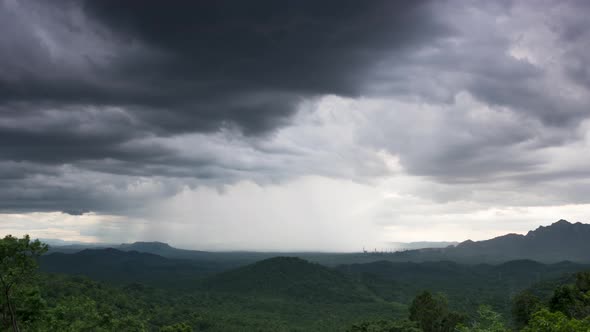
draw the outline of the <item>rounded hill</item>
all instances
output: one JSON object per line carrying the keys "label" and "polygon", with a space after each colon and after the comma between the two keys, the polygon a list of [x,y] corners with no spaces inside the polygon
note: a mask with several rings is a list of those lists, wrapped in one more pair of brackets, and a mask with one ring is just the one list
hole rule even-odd
{"label": "rounded hill", "polygon": [[345,302],[362,300],[367,301],[372,301],[376,298],[365,286],[351,278],[339,272],[315,263],[311,263],[305,260],[294,257],[276,257],[257,262],[243,267],[221,273],[206,280],[204,284],[209,290],[224,292],[261,295],[272,297],[289,297],[309,301],[333,302],[331,301]]}

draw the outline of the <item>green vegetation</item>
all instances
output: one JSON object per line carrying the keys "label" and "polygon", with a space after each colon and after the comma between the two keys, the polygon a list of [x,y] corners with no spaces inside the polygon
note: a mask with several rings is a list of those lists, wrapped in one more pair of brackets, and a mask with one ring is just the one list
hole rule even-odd
{"label": "green vegetation", "polygon": [[378,321],[371,321],[354,324],[348,329],[348,332],[422,332],[422,330],[417,326],[416,322],[412,322],[407,320],[380,320]]}
{"label": "green vegetation", "polygon": [[561,312],[552,312],[545,308],[533,314],[529,323],[522,331],[527,332],[585,332],[590,331],[590,318],[587,318],[580,320],[573,318],[569,318]]}
{"label": "green vegetation", "polygon": [[502,316],[498,313],[494,312],[488,305],[483,305],[479,307],[477,318],[473,320],[470,324],[466,325],[460,325],[457,329],[458,332],[508,332],[509,330],[504,324]]}
{"label": "green vegetation", "polygon": [[37,263],[36,259],[47,250],[47,246],[42,244],[37,240],[33,241],[27,236],[21,239],[9,235],[0,240],[0,281],[2,293],[0,307],[2,312],[3,322],[5,326],[12,326],[13,331],[19,331],[19,323],[17,317],[18,311],[22,312],[24,321],[34,318],[29,311],[30,305],[36,306],[30,302],[36,302],[30,299],[34,294],[34,290],[27,289],[28,284],[34,279],[37,267]]}
{"label": "green vegetation", "polygon": [[475,316],[469,319],[460,313],[449,310],[445,296],[439,295],[434,295],[426,291],[417,295],[409,308],[409,318],[414,324],[405,320],[375,321],[369,321],[353,325],[348,331],[353,332],[408,332],[412,331],[437,332],[507,332],[511,331],[532,332],[590,332],[590,272],[580,272],[575,274],[575,283],[557,286],[549,300],[544,302],[527,290],[515,297],[513,303],[513,315],[514,325],[510,326],[501,315],[493,310],[490,306],[484,305],[480,306]]}
{"label": "green vegetation", "polygon": [[[38,317],[38,326],[50,321],[54,331],[61,330],[62,324],[74,322],[80,326],[94,326],[96,330],[121,331],[115,327],[133,323],[134,331],[158,331],[162,329],[178,329],[184,324],[197,331],[338,331],[360,319],[372,319],[382,317],[399,317],[406,311],[404,306],[381,301],[358,303],[317,303],[271,295],[266,296],[242,293],[228,293],[201,290],[196,288],[182,291],[152,287],[141,284],[131,284],[124,286],[110,286],[82,277],[77,277],[54,275],[44,275],[39,282],[39,288],[43,290],[41,295],[45,302]],[[78,311],[83,307],[83,313]]]}
{"label": "green vegetation", "polygon": [[452,332],[458,324],[465,320],[465,318],[463,314],[449,310],[447,300],[444,296],[440,295],[433,296],[430,292],[425,291],[416,296],[409,308],[409,319],[416,322],[419,327],[425,332]]}
{"label": "green vegetation", "polygon": [[[1,266],[0,276],[5,292],[1,301],[3,330],[10,331],[214,331],[338,331],[361,332],[429,332],[588,331],[590,322],[590,273],[572,273],[586,267],[578,264],[564,263],[547,265],[525,260],[509,262],[498,265],[465,265],[449,262],[402,263],[382,262],[343,265],[333,268],[293,257],[275,257],[232,269],[225,263],[206,261],[168,259],[155,254],[109,249],[84,250],[73,254],[49,254],[40,258],[43,273],[38,273],[37,262],[47,247],[26,237],[21,239],[8,236],[0,241]],[[159,250],[172,250],[160,245]]]}
{"label": "green vegetation", "polygon": [[529,290],[525,290],[519,294],[513,299],[513,303],[512,314],[515,325],[516,328],[520,329],[528,324],[533,314],[541,309],[542,305],[542,301]]}
{"label": "green vegetation", "polygon": [[538,298],[529,291],[522,293],[515,298],[513,305],[514,320],[516,328],[524,325],[523,331],[527,332],[540,331],[544,332],[579,331],[590,331],[590,272],[579,272],[575,274],[575,283],[562,285],[558,285],[554,290],[552,295],[549,300],[545,302]]}
{"label": "green vegetation", "polygon": [[261,296],[276,296],[318,303],[344,303],[375,302],[378,298],[365,285],[357,282],[343,274],[315,263],[310,263],[297,257],[275,257],[233,270],[221,273],[204,281],[204,285],[207,289],[234,294],[239,293]]}
{"label": "green vegetation", "polygon": [[[43,257],[41,265],[45,271],[65,272],[71,275],[43,273],[27,286],[37,291],[28,295],[22,294],[23,303],[38,301],[36,306],[18,312],[23,331],[340,331],[357,321],[404,316],[406,309],[405,305],[386,301],[375,295],[363,285],[337,271],[296,258],[279,257],[215,275],[204,273],[198,263],[165,259],[156,255],[105,249],[101,250],[85,250],[76,254],[54,254]],[[88,279],[84,273],[98,278],[101,282]]]}
{"label": "green vegetation", "polygon": [[[444,293],[449,301],[449,306],[454,310],[465,312],[471,316],[477,315],[477,310],[481,304],[489,305],[505,317],[511,316],[511,299],[520,292],[544,280],[553,280],[587,268],[587,266],[568,262],[553,264],[544,264],[527,260],[518,260],[495,265],[484,264],[468,265],[445,261],[416,263],[412,262],[398,263],[383,261],[361,264],[342,265],[336,268],[342,272],[352,276],[369,287],[373,292],[386,300],[409,304],[415,296],[423,290],[427,289],[435,293]],[[543,292],[550,296],[556,285],[552,283],[547,285]]]}

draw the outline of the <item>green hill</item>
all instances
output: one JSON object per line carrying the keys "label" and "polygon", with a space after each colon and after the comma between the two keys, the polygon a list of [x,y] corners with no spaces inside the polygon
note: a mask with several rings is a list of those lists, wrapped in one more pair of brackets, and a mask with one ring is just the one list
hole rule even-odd
{"label": "green hill", "polygon": [[105,249],[87,249],[72,254],[54,253],[40,257],[40,267],[43,272],[68,274],[73,275],[83,275],[94,279],[118,283],[137,282],[159,283],[179,286],[182,283],[192,283],[202,277],[221,271],[224,267],[215,262],[172,259],[149,253],[133,251],[123,251],[110,248]]}
{"label": "green hill", "polygon": [[517,260],[496,265],[484,264],[470,265],[447,261],[415,263],[411,262],[400,263],[384,261],[362,264],[341,265],[336,269],[359,280],[370,288],[372,292],[385,299],[408,304],[418,292],[428,289],[434,292],[441,292],[447,295],[455,308],[470,313],[476,309],[479,304],[486,303],[492,305],[497,310],[505,314],[513,295],[543,280],[550,280],[588,268],[588,265],[565,262],[553,264],[544,264],[529,260]]}
{"label": "green hill", "polygon": [[339,272],[318,264],[309,262],[295,257],[276,257],[254,263],[250,265],[224,272],[207,279],[204,283],[205,287],[210,290],[235,294],[249,294],[258,296],[279,297],[288,297],[306,301],[321,302],[345,302],[374,301],[377,297],[369,291],[366,286]]}

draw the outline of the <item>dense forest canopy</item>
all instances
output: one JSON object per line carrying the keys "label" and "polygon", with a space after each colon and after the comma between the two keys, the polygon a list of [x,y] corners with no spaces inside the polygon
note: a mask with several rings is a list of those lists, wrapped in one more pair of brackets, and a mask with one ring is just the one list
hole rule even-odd
{"label": "dense forest canopy", "polygon": [[398,263],[390,261],[329,266],[313,263],[298,257],[273,257],[248,264],[248,259],[231,263],[169,258],[151,253],[113,249],[89,249],[79,248],[79,252],[44,254],[48,247],[37,240],[7,236],[0,243],[0,275],[4,291],[0,304],[3,328],[8,331],[328,331],[373,332],[397,331],[414,332],[468,332],[539,331],[556,332],[587,331],[590,326],[590,274],[588,266],[569,262],[545,264],[527,260],[512,261],[500,264],[467,264],[448,261]]}

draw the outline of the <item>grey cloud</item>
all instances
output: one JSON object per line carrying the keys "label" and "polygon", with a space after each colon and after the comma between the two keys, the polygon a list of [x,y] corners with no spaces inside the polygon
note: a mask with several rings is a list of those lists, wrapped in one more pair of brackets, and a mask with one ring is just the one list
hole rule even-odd
{"label": "grey cloud", "polygon": [[[359,96],[367,73],[380,58],[401,54],[450,32],[439,22],[428,2],[392,3],[388,2],[329,1],[320,3],[308,1],[287,4],[273,1],[252,3],[218,1],[209,3],[182,1],[166,6],[159,1],[60,1],[50,3],[37,1],[0,2],[0,27],[4,32],[0,38],[0,160],[54,166],[52,176],[41,173],[7,177],[3,191],[3,207],[10,210],[121,211],[123,205],[100,191],[104,185],[91,181],[97,172],[107,182],[129,184],[139,177],[161,176],[171,180],[226,183],[244,178],[274,179],[291,175],[266,174],[266,162],[248,161],[248,157],[229,158],[218,151],[208,152],[206,146],[195,146],[192,156],[182,155],[177,147],[163,142],[178,135],[218,132],[226,129],[240,132],[236,137],[247,142],[291,123],[291,117],[301,103],[325,94]],[[262,160],[266,157],[256,149],[240,148],[226,153],[250,154]],[[85,180],[100,186],[95,190]],[[283,160],[281,150],[275,159]],[[206,139],[196,144],[210,144]]]}
{"label": "grey cloud", "polygon": [[[41,51],[45,56],[36,58],[38,71],[18,69],[0,79],[0,99],[4,105],[25,102],[61,107],[65,105],[120,106],[130,107],[133,114],[157,129],[170,133],[196,130],[213,131],[225,125],[236,125],[248,133],[264,132],[283,124],[301,99],[329,93],[348,95],[358,94],[365,73],[379,58],[437,38],[445,29],[423,3],[395,4],[385,1],[362,3],[352,1],[322,2],[305,1],[289,4],[267,1],[254,4],[223,1],[208,3],[181,1],[172,6],[164,6],[159,2],[84,1],[82,11],[76,11],[71,2],[64,5],[76,19],[60,14],[69,26],[46,33],[74,34],[81,24],[79,16],[84,14],[92,27],[90,37],[98,39],[97,44],[112,47],[103,54],[88,45],[89,53],[78,55],[87,61],[71,64],[72,54],[61,58],[51,55],[44,45],[42,36],[27,36],[31,41],[18,49],[25,58]],[[143,52],[128,52],[123,49],[136,44]],[[58,63],[59,72],[51,74],[52,58]],[[12,31],[17,37],[20,32],[7,27],[4,31]],[[115,42],[101,41],[105,34]],[[56,27],[52,22],[41,27]]]}
{"label": "grey cloud", "polygon": [[[220,1],[210,2],[180,1],[168,7],[157,1],[0,2],[0,47],[0,182],[0,209],[7,211],[63,210],[73,214],[89,211],[127,213],[141,204],[199,184],[219,186],[245,179],[265,184],[308,174],[363,180],[391,174],[374,152],[383,149],[397,156],[406,173],[426,177],[442,185],[472,186],[507,181],[514,187],[572,176],[572,169],[543,170],[547,157],[537,154],[542,149],[561,147],[581,139],[578,125],[590,117],[587,106],[590,102],[586,26],[584,2],[544,3],[542,9],[554,14],[546,21],[527,15],[529,3],[506,1],[499,3],[355,1],[241,2]],[[355,109],[365,123],[354,118],[345,119],[352,128],[331,131],[324,118],[313,128],[313,119],[297,119],[298,111],[326,95],[398,100],[386,114]],[[564,50],[551,59],[540,61],[511,55],[512,48],[526,38],[548,42],[539,48]],[[525,26],[546,28],[556,36],[526,35]],[[155,180],[149,192],[135,191],[135,184]],[[586,191],[577,188],[573,194],[578,202],[586,200]],[[459,199],[466,196],[446,191],[440,195]],[[426,112],[415,109],[420,105],[432,108]]]}
{"label": "grey cloud", "polygon": [[[539,151],[550,148],[562,148],[574,142],[583,142],[585,132],[580,126],[590,118],[590,92],[584,84],[585,69],[590,60],[584,51],[589,39],[585,38],[587,5],[576,2],[549,2],[533,7],[525,2],[512,2],[508,5],[490,8],[476,2],[462,6],[442,6],[439,12],[453,28],[453,36],[428,45],[404,59],[405,66],[394,66],[386,61],[381,65],[366,93],[379,96],[388,94],[407,104],[392,103],[389,112],[379,113],[367,129],[366,140],[377,148],[384,148],[399,156],[401,163],[410,174],[425,176],[442,183],[477,183],[484,185],[510,177],[515,189],[532,182],[570,177],[566,173],[576,174],[564,164],[560,170],[545,171],[543,166],[551,160],[547,155],[540,156]],[[458,101],[460,95],[467,95],[475,99],[471,104]],[[431,107],[429,111],[419,110],[419,105]],[[588,200],[588,196],[579,196],[583,200]],[[534,181],[530,174],[537,174]]]}
{"label": "grey cloud", "polygon": [[[486,104],[504,107],[552,127],[559,127],[570,130],[590,115],[587,105],[590,101],[587,83],[587,64],[590,60],[587,56],[588,38],[585,33],[587,5],[573,1],[556,3],[548,1],[534,7],[525,2],[513,2],[506,6],[487,6],[479,3],[463,4],[465,6],[440,6],[439,12],[447,24],[452,27],[453,35],[427,45],[419,51],[406,54],[403,60],[404,66],[393,66],[400,59],[394,59],[393,63],[383,62],[370,85],[377,94],[395,95],[405,98],[412,96],[419,100],[435,103],[452,103],[455,95],[463,90],[468,92]],[[523,43],[546,43],[526,52],[531,52],[537,61],[527,58],[525,54],[520,57],[512,54],[514,48],[519,48]]]}
{"label": "grey cloud", "polygon": [[65,210],[62,212],[71,215],[78,216],[83,215],[90,212],[89,210],[76,209],[74,210]]}
{"label": "grey cloud", "polygon": [[81,170],[71,166],[62,166],[57,168],[58,172],[51,174],[30,174],[22,178],[0,179],[1,190],[0,195],[1,204],[0,212],[7,213],[46,211],[62,211],[66,213],[79,215],[91,211],[106,213],[129,214],[154,200],[160,199],[174,194],[184,185],[181,181],[163,181],[159,178],[132,177]]}

